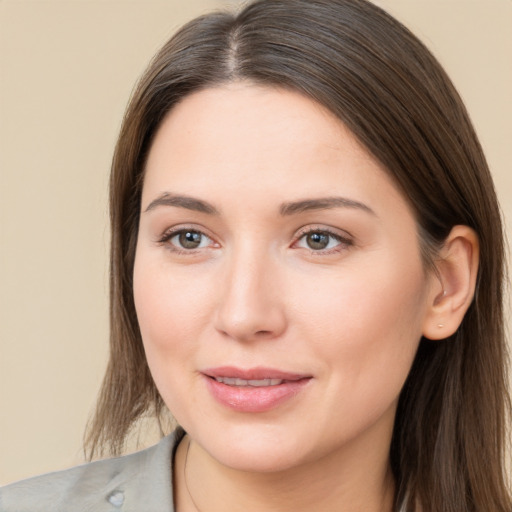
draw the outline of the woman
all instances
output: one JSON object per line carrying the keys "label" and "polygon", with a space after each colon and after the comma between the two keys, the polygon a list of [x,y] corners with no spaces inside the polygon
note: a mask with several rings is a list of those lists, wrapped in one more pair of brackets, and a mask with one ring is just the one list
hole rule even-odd
{"label": "woman", "polygon": [[15,484],[0,491],[1,510],[176,510],[180,512],[218,510],[510,511],[511,504],[504,478],[503,460],[507,403],[502,301],[503,245],[500,215],[490,174],[465,109],[444,71],[419,41],[379,8],[362,0],[264,0],[250,4],[237,15],[217,13],[193,20],[166,44],[148,68],[130,102],[114,157],[111,181],[112,254],[111,265],[111,359],[88,439],[91,457],[106,449],[118,455],[129,432],[139,419],[150,413],[163,421],[167,407],[181,427],[150,450]]}

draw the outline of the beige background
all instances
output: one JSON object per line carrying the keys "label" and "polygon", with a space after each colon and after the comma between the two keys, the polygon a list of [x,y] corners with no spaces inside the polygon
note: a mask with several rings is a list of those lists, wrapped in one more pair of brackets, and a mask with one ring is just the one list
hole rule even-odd
{"label": "beige background", "polygon": [[[0,1],[0,429],[0,484],[41,472],[62,468],[82,461],[81,439],[105,365],[107,353],[107,252],[108,240],[106,190],[109,163],[122,114],[133,84],[154,52],[182,22],[210,8],[228,4],[217,0],[117,1],[112,0]],[[512,219],[512,12],[512,0],[380,0],[379,2],[416,32],[443,62],[466,101],[491,164],[506,217]]]}

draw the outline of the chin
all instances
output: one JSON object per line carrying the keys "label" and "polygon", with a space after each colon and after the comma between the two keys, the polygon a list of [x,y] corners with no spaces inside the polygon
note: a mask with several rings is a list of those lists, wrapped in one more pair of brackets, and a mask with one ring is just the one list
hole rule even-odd
{"label": "chin", "polygon": [[281,429],[275,425],[249,425],[245,424],[216,430],[212,428],[205,432],[189,432],[192,438],[214,459],[223,465],[237,471],[264,473],[284,471],[302,464],[307,458],[307,448],[305,443],[310,436],[306,434],[306,439],[302,436],[290,432],[286,429]]}
{"label": "chin", "polygon": [[286,451],[275,446],[270,446],[266,448],[260,447],[236,447],[230,446],[229,451],[221,450],[217,454],[217,450],[210,452],[210,456],[214,457],[219,462],[225,466],[237,471],[256,473],[273,473],[285,471],[301,465],[302,461],[299,454]]}

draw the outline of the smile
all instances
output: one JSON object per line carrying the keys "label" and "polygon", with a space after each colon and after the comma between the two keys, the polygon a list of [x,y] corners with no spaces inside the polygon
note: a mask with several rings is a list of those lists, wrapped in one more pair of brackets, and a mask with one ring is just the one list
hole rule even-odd
{"label": "smile", "polygon": [[222,406],[238,412],[251,413],[260,413],[269,411],[289,402],[305,390],[312,379],[310,375],[291,373],[279,370],[264,368],[242,369],[234,367],[223,367],[206,370],[202,372],[206,385],[211,397]]}
{"label": "smile", "polygon": [[252,387],[263,387],[274,386],[282,384],[285,381],[281,379],[273,379],[247,380],[238,378],[222,377],[215,377],[216,381],[230,386],[245,387],[249,386]]}

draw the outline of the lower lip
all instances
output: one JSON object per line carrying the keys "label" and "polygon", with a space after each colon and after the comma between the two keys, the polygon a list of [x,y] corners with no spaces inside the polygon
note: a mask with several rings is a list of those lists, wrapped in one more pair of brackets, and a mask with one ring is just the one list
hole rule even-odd
{"label": "lower lip", "polygon": [[232,386],[221,383],[210,377],[205,376],[208,389],[216,400],[223,405],[240,412],[249,412],[253,413],[269,411],[281,405],[294,397],[304,389],[311,379],[307,378],[294,381],[286,381],[279,385],[262,387],[238,386]]}

